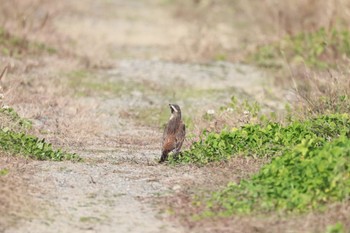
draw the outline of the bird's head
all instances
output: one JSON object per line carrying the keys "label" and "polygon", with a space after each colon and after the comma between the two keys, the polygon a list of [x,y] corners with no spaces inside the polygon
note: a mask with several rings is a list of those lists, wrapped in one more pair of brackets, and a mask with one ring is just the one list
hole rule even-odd
{"label": "bird's head", "polygon": [[181,111],[180,107],[176,104],[169,104],[169,106],[171,110],[172,115],[177,115],[181,116]]}

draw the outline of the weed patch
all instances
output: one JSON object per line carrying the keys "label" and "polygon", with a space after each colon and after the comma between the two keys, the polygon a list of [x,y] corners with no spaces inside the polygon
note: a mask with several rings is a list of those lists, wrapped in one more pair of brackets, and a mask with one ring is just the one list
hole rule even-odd
{"label": "weed patch", "polygon": [[350,122],[349,115],[345,114],[334,114],[321,116],[304,121],[295,121],[285,126],[279,123],[273,122],[268,122],[264,124],[248,124],[238,129],[234,128],[230,130],[224,130],[220,133],[210,132],[212,133],[204,132],[200,140],[192,144],[189,150],[185,151],[177,158],[170,158],[170,162],[175,163],[190,163],[205,164],[210,162],[226,160],[235,155],[242,155],[258,157],[273,156],[280,155],[289,150],[304,140],[315,140],[319,146],[341,135],[348,135],[350,131]]}
{"label": "weed patch", "polygon": [[296,212],[304,212],[311,209],[317,209],[324,206],[329,203],[348,199],[350,194],[350,169],[349,165],[350,159],[350,139],[344,136],[333,141],[327,142],[320,146],[318,140],[314,139],[308,139],[304,140],[291,151],[286,152],[282,156],[273,158],[270,164],[265,165],[259,172],[250,179],[243,180],[238,184],[229,184],[225,190],[214,194],[208,204],[209,210],[207,214],[221,215],[244,214],[255,212],[268,212],[274,210]]}
{"label": "weed patch", "polygon": [[350,113],[350,81],[346,74],[336,72],[328,74],[316,74],[313,72],[310,74],[303,72],[295,76],[294,80],[297,85],[295,88],[296,94],[298,95],[299,99],[302,104],[301,112],[308,114],[314,114],[345,113]]}
{"label": "weed patch", "polygon": [[20,131],[24,131],[28,130],[32,128],[32,123],[30,120],[23,118],[20,117],[16,111],[12,108],[0,108],[0,118],[1,120],[0,124],[0,128],[4,128],[7,127],[11,129],[11,130]]}
{"label": "weed patch", "polygon": [[54,150],[51,144],[46,143],[44,139],[40,139],[34,136],[28,135],[23,133],[19,133],[11,131],[7,128],[5,128],[0,130],[0,146],[1,150],[6,151],[12,153],[21,154],[27,157],[39,160],[52,160],[56,161],[67,160],[81,160],[76,154],[67,153],[60,150]]}
{"label": "weed patch", "polygon": [[4,176],[8,174],[9,173],[9,169],[5,168],[1,169],[0,170],[0,176]]}
{"label": "weed patch", "polygon": [[345,233],[346,231],[344,225],[341,223],[339,222],[333,225],[328,226],[326,230],[326,233]]}
{"label": "weed patch", "polygon": [[252,55],[251,55],[249,60],[251,60],[261,66],[268,67],[281,67],[285,60],[289,63],[294,64],[304,64],[311,68],[328,68],[335,67],[336,64],[345,62],[350,54],[350,32],[347,30],[340,30],[334,29],[327,31],[322,28],[313,32],[303,32],[293,36],[289,36],[280,41],[262,46]]}

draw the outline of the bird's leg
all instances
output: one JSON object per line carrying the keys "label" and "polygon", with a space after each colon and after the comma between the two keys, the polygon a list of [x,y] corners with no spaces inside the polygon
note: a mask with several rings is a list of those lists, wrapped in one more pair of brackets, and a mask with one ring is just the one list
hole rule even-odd
{"label": "bird's leg", "polygon": [[173,156],[174,160],[177,160],[179,155],[180,151],[179,149],[175,149],[173,152]]}
{"label": "bird's leg", "polygon": [[161,156],[161,158],[159,162],[160,163],[164,162],[167,158],[168,157],[168,153],[167,152],[163,152]]}

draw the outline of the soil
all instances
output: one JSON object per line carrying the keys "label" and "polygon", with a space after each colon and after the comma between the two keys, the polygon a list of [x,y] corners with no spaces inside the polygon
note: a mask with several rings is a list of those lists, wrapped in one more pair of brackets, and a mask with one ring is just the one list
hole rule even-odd
{"label": "soil", "polygon": [[[191,36],[190,26],[172,16],[170,9],[156,1],[123,0],[103,1],[86,0],[77,2],[63,1],[62,11],[53,20],[55,31],[71,43],[61,45],[66,52],[13,61],[14,65],[7,82],[18,89],[8,94],[8,103],[21,115],[34,121],[35,134],[41,135],[56,146],[78,153],[84,160],[80,162],[61,162],[22,160],[15,162],[5,155],[1,163],[1,167],[9,167],[9,174],[0,178],[18,182],[21,191],[15,192],[18,198],[8,199],[8,203],[24,203],[1,221],[0,232],[14,233],[39,232],[189,232],[180,222],[171,220],[171,213],[159,200],[184,192],[189,193],[200,190],[214,189],[224,185],[229,181],[239,180],[257,170],[263,162],[250,159],[237,158],[229,163],[218,166],[171,166],[158,163],[162,130],[160,126],[165,123],[158,119],[159,112],[167,112],[169,103],[177,102],[182,108],[184,116],[199,117],[211,109],[217,109],[229,101],[232,95],[242,95],[279,110],[284,103],[270,97],[271,91],[279,98],[285,93],[275,91],[265,74],[250,66],[225,62],[216,62],[201,64],[174,62],[173,56],[181,57],[181,44],[183,39]],[[12,166],[17,163],[25,164],[21,166]]]}

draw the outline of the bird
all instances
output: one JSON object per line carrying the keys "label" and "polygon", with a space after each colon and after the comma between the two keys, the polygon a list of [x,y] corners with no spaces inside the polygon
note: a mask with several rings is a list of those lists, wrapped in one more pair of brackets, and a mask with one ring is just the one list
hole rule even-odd
{"label": "bird", "polygon": [[174,156],[178,155],[180,151],[185,138],[186,130],[185,124],[183,122],[181,118],[181,110],[178,104],[169,104],[170,109],[171,111],[171,115],[169,121],[166,126],[164,130],[163,136],[162,147],[162,154],[159,163],[166,161],[170,152],[174,152]]}

